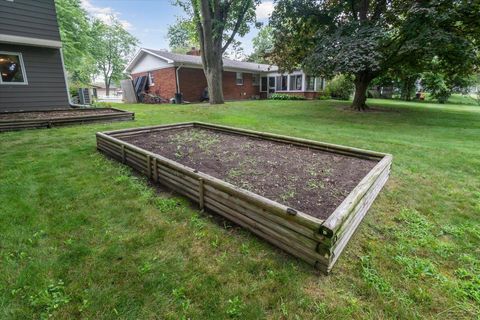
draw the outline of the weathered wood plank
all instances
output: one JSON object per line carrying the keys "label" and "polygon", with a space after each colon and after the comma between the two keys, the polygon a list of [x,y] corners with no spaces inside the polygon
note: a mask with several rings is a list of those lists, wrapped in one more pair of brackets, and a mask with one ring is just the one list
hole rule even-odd
{"label": "weathered wood plank", "polygon": [[344,220],[346,220],[348,216],[356,205],[370,188],[371,186],[380,175],[385,168],[391,164],[392,160],[392,155],[386,155],[360,182],[354,189],[336,209],[325,221],[322,225],[322,230],[326,236],[333,237],[333,235],[340,227]]}

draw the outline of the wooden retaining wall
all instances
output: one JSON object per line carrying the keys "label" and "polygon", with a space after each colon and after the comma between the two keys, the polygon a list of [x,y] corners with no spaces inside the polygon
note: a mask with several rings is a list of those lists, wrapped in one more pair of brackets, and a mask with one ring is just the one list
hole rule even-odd
{"label": "wooden retaining wall", "polygon": [[50,128],[55,126],[70,125],[83,123],[98,122],[125,121],[134,120],[135,116],[135,113],[113,108],[97,108],[95,109],[61,109],[45,111],[35,111],[15,112],[11,112],[8,114],[16,114],[38,112],[44,113],[46,112],[71,111],[69,110],[81,111],[85,110],[85,112],[93,110],[114,110],[114,113],[102,114],[95,114],[61,118],[37,119],[0,120],[0,132],[7,131],[42,128]]}
{"label": "wooden retaining wall", "polygon": [[[113,131],[96,134],[98,150],[144,174],[154,181],[170,188],[198,203],[200,208],[210,210],[236,223],[285,251],[305,261],[316,268],[326,273],[330,271],[389,176],[392,159],[392,155],[303,139],[197,122],[193,122]],[[174,161],[132,145],[119,139],[123,137],[154,131],[160,131],[193,126],[280,142],[340,154],[380,161],[326,220],[322,220],[235,186],[224,181],[195,170]]]}

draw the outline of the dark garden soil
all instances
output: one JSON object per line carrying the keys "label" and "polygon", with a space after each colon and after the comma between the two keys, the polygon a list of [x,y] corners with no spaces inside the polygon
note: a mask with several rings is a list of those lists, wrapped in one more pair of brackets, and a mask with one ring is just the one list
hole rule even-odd
{"label": "dark garden soil", "polygon": [[303,212],[322,219],[326,219],[371,169],[376,165],[377,161],[365,160],[292,145],[200,128],[182,128],[153,132],[121,138],[122,140],[187,166]]}
{"label": "dark garden soil", "polygon": [[73,109],[71,110],[67,110],[51,111],[41,112],[37,111],[33,112],[23,112],[15,113],[17,112],[9,113],[0,113],[0,121],[5,120],[38,120],[57,119],[74,117],[83,116],[90,116],[108,114],[117,113],[120,111],[109,109],[99,109],[77,110]]}

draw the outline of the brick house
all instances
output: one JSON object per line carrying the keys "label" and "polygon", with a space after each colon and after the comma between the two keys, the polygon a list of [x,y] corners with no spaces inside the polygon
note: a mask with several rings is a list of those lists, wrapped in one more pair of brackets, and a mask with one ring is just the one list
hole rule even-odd
{"label": "brick house", "polygon": [[[149,84],[147,92],[157,95],[165,99],[171,99],[177,92],[182,93],[185,101],[194,102],[200,101],[207,86],[206,79],[203,72],[201,58],[198,51],[193,48],[187,55],[142,48],[130,62],[124,71],[134,79],[147,75]],[[304,96],[308,99],[314,99],[320,90],[324,89],[325,81],[321,78],[306,75],[301,69],[288,74],[280,73],[277,66],[224,59],[223,88],[225,100],[259,99],[268,97],[268,95],[276,92],[280,93]]]}

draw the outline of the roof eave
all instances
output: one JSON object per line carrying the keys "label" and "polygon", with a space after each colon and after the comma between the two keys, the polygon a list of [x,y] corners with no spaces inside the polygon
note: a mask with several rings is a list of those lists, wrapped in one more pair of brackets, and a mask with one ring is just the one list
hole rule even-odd
{"label": "roof eave", "polygon": [[138,52],[135,55],[133,59],[129,62],[127,66],[124,70],[124,73],[128,73],[127,74],[131,73],[131,72],[133,68],[139,60],[141,56],[145,53],[147,53],[159,58],[163,60],[168,63],[172,64],[175,62],[174,61],[165,57],[164,57],[144,48],[140,48]]}

